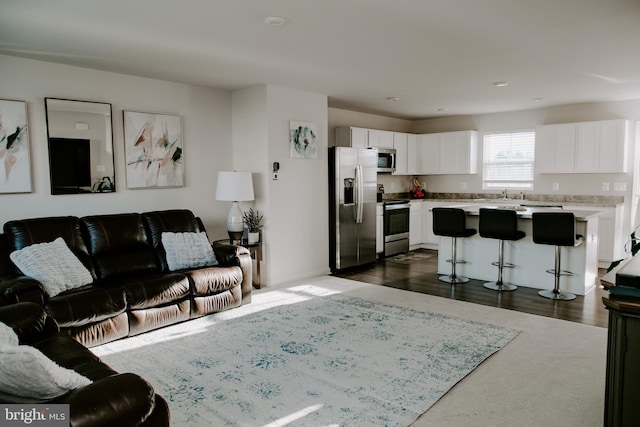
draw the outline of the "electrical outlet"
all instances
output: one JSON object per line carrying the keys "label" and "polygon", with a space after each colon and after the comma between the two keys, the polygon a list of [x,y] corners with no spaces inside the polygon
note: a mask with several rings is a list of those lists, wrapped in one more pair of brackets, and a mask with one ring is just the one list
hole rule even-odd
{"label": "electrical outlet", "polygon": [[616,182],[618,183],[614,183],[614,191],[626,191],[626,183],[622,182]]}
{"label": "electrical outlet", "polygon": [[553,183],[552,184],[552,190],[555,191],[559,191],[559,183],[555,182]]}
{"label": "electrical outlet", "polygon": [[602,188],[601,186],[602,191],[609,191],[610,189],[610,184],[607,182],[603,183],[602,184]]}
{"label": "electrical outlet", "polygon": [[460,190],[466,190],[467,188],[467,182],[463,181],[461,182],[460,183]]}

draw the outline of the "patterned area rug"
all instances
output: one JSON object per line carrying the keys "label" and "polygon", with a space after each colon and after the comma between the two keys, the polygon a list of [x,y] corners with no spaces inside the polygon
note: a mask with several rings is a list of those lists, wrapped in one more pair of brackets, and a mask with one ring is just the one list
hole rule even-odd
{"label": "patterned area rug", "polygon": [[407,426],[484,360],[499,350],[517,335],[518,331],[488,324],[382,304],[344,295],[315,296],[304,301],[274,307],[235,318],[215,320],[217,315],[184,323],[180,334],[172,327],[117,342],[110,350],[96,352],[116,370],[136,372],[151,382],[158,393],[166,398],[171,409],[172,426],[317,426],[324,425],[347,426]]}
{"label": "patterned area rug", "polygon": [[388,258],[387,261],[395,262],[402,264],[411,264],[423,261],[423,260],[431,258],[435,256],[434,254],[425,252],[418,250],[414,250],[407,253],[399,254]]}

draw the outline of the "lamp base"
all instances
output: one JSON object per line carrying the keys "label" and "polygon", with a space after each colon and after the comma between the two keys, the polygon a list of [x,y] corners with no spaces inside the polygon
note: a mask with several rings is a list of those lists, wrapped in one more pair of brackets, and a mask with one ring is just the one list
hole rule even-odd
{"label": "lamp base", "polygon": [[230,240],[230,244],[234,245],[238,245],[241,244],[242,234],[243,236],[243,231],[235,232],[237,231],[229,231],[228,229],[228,233]]}

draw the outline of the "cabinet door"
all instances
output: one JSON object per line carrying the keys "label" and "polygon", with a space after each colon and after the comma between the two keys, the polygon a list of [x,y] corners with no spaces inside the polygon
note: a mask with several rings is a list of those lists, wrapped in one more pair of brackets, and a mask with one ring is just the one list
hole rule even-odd
{"label": "cabinet door", "polygon": [[581,123],[577,125],[577,136],[575,146],[575,166],[574,171],[577,173],[589,173],[598,172],[600,144],[600,122],[588,122],[586,123]]}
{"label": "cabinet door", "polygon": [[383,210],[382,206],[377,206],[376,225],[376,253],[380,253],[384,252],[384,221]]}
{"label": "cabinet door", "polygon": [[553,126],[541,126],[536,128],[535,139],[535,168],[537,173],[554,173],[555,171],[554,159],[555,153],[555,132]]}
{"label": "cabinet door", "polygon": [[418,135],[412,134],[407,134],[407,175],[418,175],[422,174],[421,159],[421,154]]}
{"label": "cabinet door", "polygon": [[394,143],[393,136],[393,132],[387,131],[370,129],[368,132],[368,146],[370,147],[385,148],[392,149]]}
{"label": "cabinet door", "polygon": [[554,125],[554,173],[569,173],[574,172],[575,152],[576,128],[574,124],[563,124],[559,125]]}
{"label": "cabinet door", "polygon": [[451,202],[437,202],[423,201],[423,213],[422,211],[423,219],[423,244],[433,249],[437,249],[439,242],[439,236],[436,236],[433,232],[433,217],[432,208],[440,206],[451,206]]}
{"label": "cabinet door", "polygon": [[542,125],[536,129],[536,169],[538,173],[574,173],[576,133],[576,124]]}
{"label": "cabinet door", "polygon": [[396,169],[393,175],[406,175],[408,172],[407,164],[408,166],[408,134],[404,133],[399,133],[395,132],[393,136],[393,147],[396,151]]}
{"label": "cabinet door", "polygon": [[433,134],[423,134],[418,137],[421,153],[421,174],[440,174],[441,170],[440,165],[440,142],[441,134],[435,133]]}
{"label": "cabinet door", "polygon": [[442,133],[440,137],[440,173],[445,174],[473,174],[477,173],[477,133],[474,131],[462,131],[458,132],[452,132]]}
{"label": "cabinet door", "polygon": [[351,146],[355,148],[368,148],[368,130],[361,128],[351,128]]}
{"label": "cabinet door", "polygon": [[602,173],[627,173],[627,154],[629,123],[627,120],[609,120],[600,122],[600,129],[599,164],[598,170]]}
{"label": "cabinet door", "polygon": [[418,245],[423,243],[423,219],[422,214],[423,202],[419,201],[412,201],[410,205],[409,243],[410,246]]}

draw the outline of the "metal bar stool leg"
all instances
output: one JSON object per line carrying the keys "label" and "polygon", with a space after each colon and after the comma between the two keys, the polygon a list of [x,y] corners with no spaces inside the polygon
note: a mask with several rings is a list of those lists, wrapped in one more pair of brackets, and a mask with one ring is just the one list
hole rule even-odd
{"label": "metal bar stool leg", "polygon": [[443,275],[444,276],[439,276],[439,280],[445,282],[452,284],[457,284],[469,282],[469,278],[465,277],[456,275],[456,264],[458,263],[457,258],[457,238],[453,236],[452,241],[452,259],[451,257],[452,270],[451,274],[447,276]]}
{"label": "metal bar stool leg", "polygon": [[495,282],[487,282],[482,285],[486,288],[497,291],[512,291],[517,289],[517,286],[512,284],[506,283],[503,282],[503,269],[506,267],[511,269],[514,265],[504,262],[504,240],[499,240],[499,258],[498,262],[493,264],[498,266],[498,280]]}
{"label": "metal bar stool leg", "polygon": [[576,298],[575,294],[568,292],[561,292],[559,288],[560,286],[560,276],[571,276],[574,274],[572,273],[561,269],[561,246],[556,246],[555,261],[555,269],[551,270],[547,270],[548,273],[554,274],[554,290],[542,290],[537,293],[543,297],[555,300],[572,300]]}

